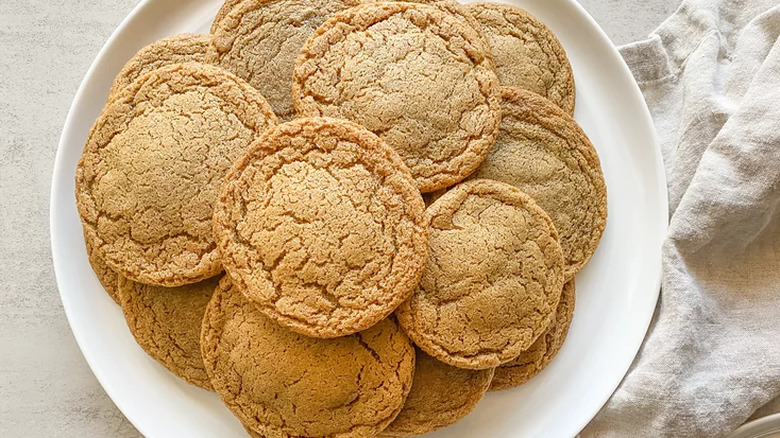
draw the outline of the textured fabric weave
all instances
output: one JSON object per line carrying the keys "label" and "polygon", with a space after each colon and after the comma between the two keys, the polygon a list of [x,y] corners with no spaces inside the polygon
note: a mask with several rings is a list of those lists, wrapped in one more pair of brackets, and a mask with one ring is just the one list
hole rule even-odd
{"label": "textured fabric weave", "polygon": [[780,150],[780,2],[763,0],[688,0],[646,40],[621,47],[621,52],[641,87],[655,123],[667,171],[671,215],[669,231],[663,249],[663,286],[656,314],[644,344],[624,381],[601,412],[581,434],[585,437],[724,437],[780,393]]}

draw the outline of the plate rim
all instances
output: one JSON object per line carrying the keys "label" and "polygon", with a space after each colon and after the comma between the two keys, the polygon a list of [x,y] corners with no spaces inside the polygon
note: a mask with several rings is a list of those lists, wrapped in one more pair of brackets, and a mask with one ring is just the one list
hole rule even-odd
{"label": "plate rim", "polygon": [[780,432],[780,413],[776,413],[770,415],[764,416],[744,424],[735,430],[728,438],[761,438],[773,433]]}
{"label": "plate rim", "polygon": [[[58,234],[55,222],[58,210],[56,196],[61,191],[59,181],[68,171],[65,166],[63,157],[68,138],[74,129],[76,116],[75,109],[84,96],[87,86],[92,80],[100,60],[104,58],[108,50],[125,30],[151,3],[159,0],[140,0],[111,33],[93,59],[77,89],[69,107],[58,143],[53,168],[49,204],[49,230],[51,251],[56,284],[67,320],[76,342],[92,373],[115,405],[142,435],[148,436],[146,426],[129,415],[125,400],[112,385],[106,375],[94,364],[96,360],[86,343],[81,332],[75,329],[71,319],[76,317],[71,304],[62,291],[61,278],[65,268],[60,266],[57,238]],[[631,99],[642,103],[641,122],[650,132],[649,142],[653,144],[653,151],[657,181],[656,190],[660,199],[658,223],[661,241],[657,242],[658,246],[657,260],[659,267],[653,287],[655,291],[652,301],[653,305],[644,310],[644,314],[636,315],[641,329],[642,336],[633,341],[629,351],[620,367],[620,377],[608,385],[610,389],[602,398],[598,406],[594,406],[577,426],[578,431],[583,430],[605,405],[623,380],[628,372],[646,338],[660,295],[662,280],[662,246],[669,224],[669,215],[667,181],[663,158],[654,123],[639,86],[625,61],[602,28],[577,0],[557,0],[566,3],[597,32],[600,38],[608,43],[611,49],[609,55],[620,67],[620,74],[630,79]]]}

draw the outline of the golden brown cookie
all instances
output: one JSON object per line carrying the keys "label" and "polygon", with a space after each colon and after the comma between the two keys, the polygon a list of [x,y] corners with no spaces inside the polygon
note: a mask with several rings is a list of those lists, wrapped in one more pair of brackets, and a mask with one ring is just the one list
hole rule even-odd
{"label": "golden brown cookie", "polygon": [[108,96],[109,102],[116,98],[122,90],[136,80],[157,69],[168,65],[189,62],[204,62],[211,39],[211,35],[203,34],[179,34],[159,40],[141,49],[126,63],[114,80],[113,84]]}
{"label": "golden brown cookie", "polygon": [[417,349],[415,371],[411,390],[402,410],[396,418],[379,436],[386,437],[402,437],[423,434],[446,427],[457,422],[471,412],[489,388],[494,369],[478,370],[469,370],[450,366]]}
{"label": "golden brown cookie", "polygon": [[213,34],[216,32],[220,23],[237,5],[244,0],[225,0],[223,4],[218,11],[213,21],[210,29],[210,33]]}
{"label": "golden brown cookie", "polygon": [[474,180],[455,186],[425,210],[429,225],[430,254],[420,285],[410,300],[401,305],[396,313],[400,323],[414,343],[427,353],[444,362],[461,368],[486,369],[509,362],[529,347],[545,330],[554,314],[563,287],[563,259],[557,233],[548,216],[529,196],[508,184],[487,180]]}
{"label": "golden brown cookie", "polygon": [[482,26],[482,32],[491,48],[499,80],[502,85],[515,87],[532,91],[545,97],[557,105],[570,115],[574,114],[575,100],[575,87],[572,69],[565,52],[557,38],[543,23],[521,8],[503,3],[471,3],[465,6]]}
{"label": "golden brown cookie", "polygon": [[411,0],[410,3],[416,3],[425,4],[436,7],[451,15],[456,17],[462,20],[476,32],[483,40],[479,43],[483,46],[482,50],[490,51],[489,47],[482,34],[481,25],[472,14],[470,10],[466,8],[464,4],[462,4],[455,0]]}
{"label": "golden brown cookie", "polygon": [[439,198],[447,192],[447,188],[443,188],[445,189],[440,189],[436,191],[423,194],[423,199],[427,208],[429,206]]}
{"label": "golden brown cookie", "polygon": [[171,288],[141,284],[119,277],[118,297],[128,326],[135,339],[147,354],[164,366],[175,375],[192,384],[208,390],[212,390],[210,381],[205,370],[200,345],[200,333],[206,307],[221,277],[212,278],[193,284]]}
{"label": "golden brown cookie", "polygon": [[242,77],[259,90],[268,100],[278,117],[284,122],[295,117],[291,96],[291,80],[295,61],[301,48],[311,33],[332,14],[359,4],[359,0],[246,0],[238,3],[220,20],[213,31],[214,39],[208,58],[209,62],[216,64]]}
{"label": "golden brown cookie", "polygon": [[309,118],[285,123],[263,134],[231,171],[225,181],[214,213],[214,233],[224,266],[242,292],[270,317],[303,334],[326,338],[342,336],[366,329],[386,317],[414,291],[424,267],[427,254],[427,233],[422,199],[409,172],[396,153],[371,132],[349,121],[324,118]]}
{"label": "golden brown cookie", "polygon": [[195,63],[170,65],[154,71],[125,89],[103,112],[94,124],[76,173],[76,199],[88,243],[110,269],[134,281],[171,287],[196,282],[219,274],[221,267],[211,230],[212,213],[221,181],[229,168],[256,135],[275,124],[276,120],[264,98],[247,83],[217,67]]}
{"label": "golden brown cookie", "polygon": [[418,188],[423,192],[430,192],[456,183],[474,171],[487,154],[495,139],[500,118],[500,92],[492,61],[480,35],[461,19],[433,6],[415,3],[393,2],[389,3],[368,3],[337,14],[327,21],[310,37],[297,60],[293,80],[293,100],[299,114],[305,116],[330,116],[356,121],[378,135],[399,153],[415,178]]}
{"label": "golden brown cookie", "polygon": [[503,116],[499,136],[487,159],[474,174],[473,178],[485,178],[506,182],[519,188],[531,196],[549,215],[558,231],[565,261],[565,280],[570,280],[588,261],[597,248],[606,224],[607,214],[606,186],[597,153],[587,136],[574,120],[549,101],[531,92],[507,87],[503,87]]}
{"label": "golden brown cookie", "polygon": [[118,277],[116,273],[106,266],[104,261],[97,252],[93,251],[91,245],[87,242],[86,247],[89,262],[97,278],[109,296],[118,304],[119,304],[117,293],[118,283]]}
{"label": "golden brown cookie", "polygon": [[573,316],[575,304],[575,291],[574,280],[565,283],[555,315],[547,329],[534,343],[530,348],[522,353],[515,359],[510,362],[496,368],[490,390],[501,390],[522,385],[543,370],[557,354],[566,339]]}
{"label": "golden brown cookie", "polygon": [[357,438],[374,436],[395,418],[409,393],[413,377],[415,357],[414,349],[407,337],[393,319],[386,319],[367,330],[350,336],[331,339],[320,339],[300,335],[279,325],[264,315],[257,305],[247,300],[225,276],[208,306],[201,335],[204,360],[214,388],[228,408],[249,428],[259,436],[284,438],[303,437]]}

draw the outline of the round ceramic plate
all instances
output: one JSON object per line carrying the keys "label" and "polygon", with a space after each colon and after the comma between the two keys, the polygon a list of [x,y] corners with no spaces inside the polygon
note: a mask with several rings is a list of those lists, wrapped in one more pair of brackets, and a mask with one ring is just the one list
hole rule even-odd
{"label": "round ceramic plate", "polygon": [[775,414],[757,419],[742,426],[733,432],[728,438],[780,438],[780,414]]}
{"label": "round ceramic plate", "polygon": [[[440,437],[571,437],[577,434],[599,410],[620,382],[640,346],[655,307],[660,283],[661,242],[667,225],[667,197],[662,162],[648,111],[636,83],[614,47],[592,18],[573,0],[519,0],[515,1],[546,23],[558,35],[572,62],[577,88],[576,117],[599,151],[608,189],[609,220],[601,244],[588,266],[577,276],[577,306],[570,333],[558,357],[538,376],[519,388],[488,394],[472,414],[456,425],[433,435]],[[115,403],[142,434],[150,438],[245,437],[243,429],[215,395],[182,382],[151,359],[135,344],[119,309],[102,289],[88,263],[74,196],[75,169],[90,128],[103,106],[114,75],[138,49],[157,39],[180,32],[207,32],[220,0],[146,0],[141,2],[110,38],[93,62],[76,95],[65,125],[57,153],[51,197],[51,235],[54,264],[60,293],[72,330],[92,370]]]}

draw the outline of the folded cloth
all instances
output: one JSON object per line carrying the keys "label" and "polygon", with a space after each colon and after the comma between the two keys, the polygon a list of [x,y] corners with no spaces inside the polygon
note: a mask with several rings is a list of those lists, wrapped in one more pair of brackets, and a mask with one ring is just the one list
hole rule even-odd
{"label": "folded cloth", "polygon": [[647,338],[628,374],[606,405],[581,435],[586,437],[716,437],[728,435],[760,407],[780,395],[780,40],[780,2],[776,0],[692,0],[686,2],[647,39],[619,48],[644,94],[652,115],[664,157],[670,200],[670,225],[663,249],[663,280],[660,300]]}

